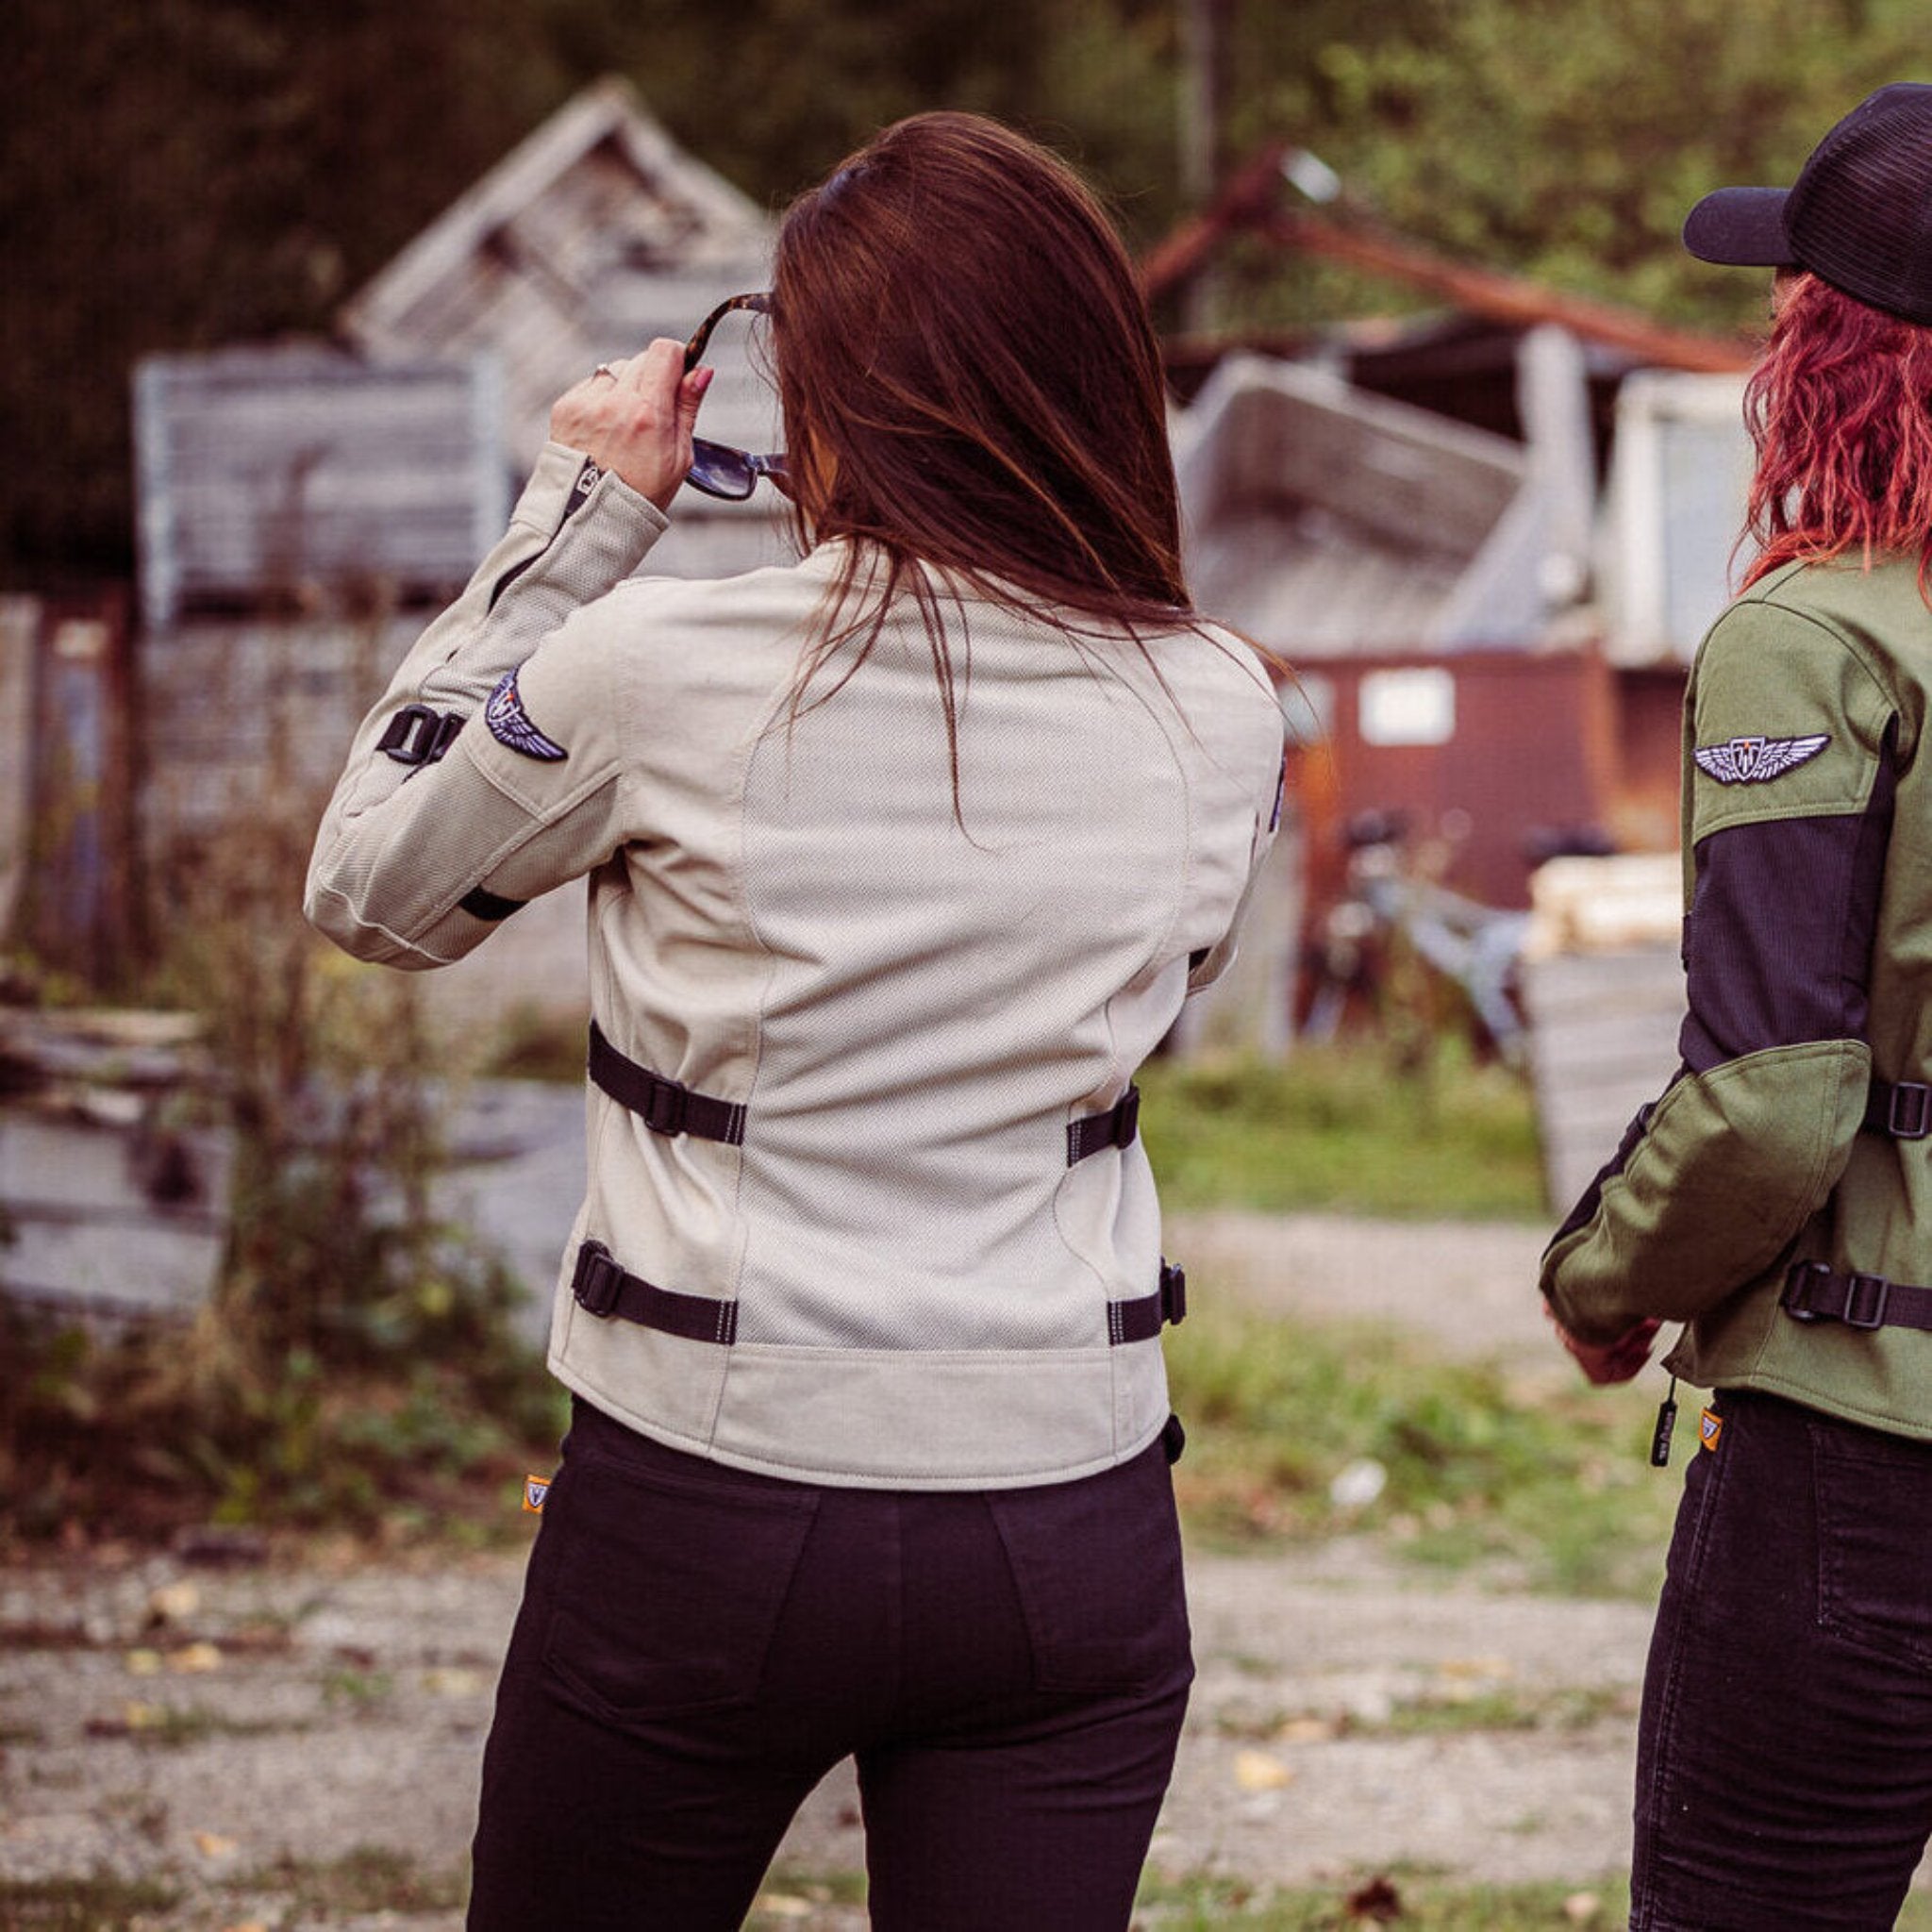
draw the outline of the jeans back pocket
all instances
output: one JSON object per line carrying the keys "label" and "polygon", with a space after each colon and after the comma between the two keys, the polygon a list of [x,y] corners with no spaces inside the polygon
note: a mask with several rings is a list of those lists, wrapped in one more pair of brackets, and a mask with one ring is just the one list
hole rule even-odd
{"label": "jeans back pocket", "polygon": [[734,1483],[729,1470],[685,1474],[662,1468],[634,1469],[594,1454],[573,1460],[567,1471],[570,1507],[544,1649],[545,1667],[594,1715],[621,1723],[747,1705],[758,1693],[772,1638],[819,1502],[810,1490]]}
{"label": "jeans back pocket", "polygon": [[1098,1475],[1052,1486],[988,1492],[989,1505],[1003,1543],[1027,1628],[1038,1690],[1082,1693],[1149,1689],[1188,1682],[1192,1672],[1178,1525],[1165,1450],[1158,1441],[1130,1462]]}
{"label": "jeans back pocket", "polygon": [[1932,1446],[1827,1420],[1816,1420],[1811,1428],[1819,1542],[1819,1610],[1821,1625],[1847,1640],[1920,1670],[1932,1671]]}

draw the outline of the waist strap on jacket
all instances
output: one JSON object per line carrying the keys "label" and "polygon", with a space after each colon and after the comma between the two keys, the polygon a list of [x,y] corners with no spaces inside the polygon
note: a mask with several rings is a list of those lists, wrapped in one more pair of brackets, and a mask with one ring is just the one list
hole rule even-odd
{"label": "waist strap on jacket", "polygon": [[1874,1077],[1871,1080],[1861,1129],[1899,1140],[1918,1141],[1932,1133],[1932,1086],[1916,1082],[1890,1082]]}
{"label": "waist strap on jacket", "polygon": [[1124,1148],[1132,1143],[1137,1133],[1141,1095],[1137,1086],[1130,1085],[1123,1098],[1106,1112],[1074,1120],[1067,1124],[1067,1164],[1070,1168],[1083,1159],[1108,1147]]}
{"label": "waist strap on jacket", "polygon": [[1186,1281],[1183,1268],[1161,1260],[1158,1286],[1155,1293],[1129,1300],[1108,1303],[1108,1342],[1117,1345],[1154,1339],[1165,1324],[1179,1324],[1186,1317]]}
{"label": "waist strap on jacket", "polygon": [[616,1317],[652,1329],[726,1346],[735,1341],[738,1307],[735,1301],[688,1294],[663,1289],[624,1270],[604,1243],[591,1239],[580,1245],[571,1284],[575,1299],[590,1315]]}
{"label": "waist strap on jacket", "polygon": [[588,1069],[591,1079],[608,1095],[642,1119],[653,1131],[666,1135],[685,1134],[732,1144],[743,1142],[746,1107],[703,1094],[645,1069],[611,1046],[593,1019],[590,1025]]}
{"label": "waist strap on jacket", "polygon": [[1780,1304],[1792,1318],[1803,1322],[1836,1321],[1855,1329],[1871,1330],[1886,1325],[1932,1330],[1932,1289],[1862,1273],[1840,1273],[1819,1261],[1795,1262],[1788,1272]]}
{"label": "waist strap on jacket", "polygon": [[[658,1331],[726,1346],[736,1341],[737,1302],[669,1291],[625,1271],[603,1242],[590,1239],[580,1245],[573,1272],[572,1292],[578,1305],[592,1316],[622,1319]],[[1154,1339],[1165,1323],[1179,1324],[1185,1317],[1185,1270],[1162,1261],[1158,1291],[1146,1296],[1107,1304],[1109,1344],[1118,1345]]]}

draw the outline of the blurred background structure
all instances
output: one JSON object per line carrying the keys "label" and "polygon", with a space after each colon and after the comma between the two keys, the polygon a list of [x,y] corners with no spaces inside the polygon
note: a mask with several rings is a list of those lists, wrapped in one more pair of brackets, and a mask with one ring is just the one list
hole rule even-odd
{"label": "blurred background structure", "polygon": [[[1240,624],[1296,669],[1283,697],[1298,730],[1291,811],[1241,978],[1175,1044],[1280,1052],[1376,1014],[1395,958],[1417,955],[1454,989],[1474,1040],[1537,1071],[1556,1199],[1611,1113],[1668,1067],[1673,1002],[1653,990],[1674,939],[1675,712],[1690,652],[1724,598],[1748,460],[1740,390],[1765,291],[1690,261],[1675,242],[1682,211],[1713,182],[1787,180],[1817,133],[1874,85],[1914,73],[1919,24],[1901,0],[1642,0],[1610,10],[1574,0],[1047,0],[991,9],[973,0],[745,0],[729,21],[649,0],[184,0],[94,8],[81,32],[57,0],[17,0],[9,39],[20,65],[0,148],[0,418],[13,459],[0,474],[0,948],[19,987],[145,1000],[194,893],[265,799],[313,795],[403,644],[494,538],[558,389],[655,334],[684,335],[720,296],[762,284],[774,209],[891,117],[938,104],[1001,113],[1066,151],[1119,208],[1165,335],[1192,571],[1202,607]],[[583,1008],[579,898],[530,908],[427,993],[441,1039],[473,1039],[511,1012],[570,1022]],[[766,500],[685,503],[650,569],[716,575],[784,555],[787,534]],[[723,440],[776,446],[754,337],[726,328],[705,427]],[[1655,864],[1610,929],[1573,916],[1604,874],[1570,873],[1561,913],[1531,912],[1548,862],[1616,855]],[[1551,992],[1568,957],[1599,950],[1641,955],[1627,1001],[1605,968],[1580,1001]],[[9,1173],[0,1111],[0,1201],[33,1192]]]}

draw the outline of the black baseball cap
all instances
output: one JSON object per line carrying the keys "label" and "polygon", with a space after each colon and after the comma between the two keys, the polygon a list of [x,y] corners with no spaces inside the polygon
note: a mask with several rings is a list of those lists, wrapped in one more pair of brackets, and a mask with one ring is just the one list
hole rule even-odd
{"label": "black baseball cap", "polygon": [[1858,301],[1919,325],[1932,325],[1932,84],[1896,83],[1878,90],[1835,125],[1812,152],[1790,189],[1750,187],[1722,189],[1705,197],[1690,211],[1683,230],[1684,245],[1697,258],[1717,264],[1806,269]]}

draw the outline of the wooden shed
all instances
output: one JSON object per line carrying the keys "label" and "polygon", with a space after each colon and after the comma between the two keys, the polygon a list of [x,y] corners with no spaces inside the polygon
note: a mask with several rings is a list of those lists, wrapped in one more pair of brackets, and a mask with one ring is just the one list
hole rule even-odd
{"label": "wooden shed", "polygon": [[[624,81],[607,77],[575,97],[463,194],[341,309],[338,320],[346,337],[375,360],[491,353],[505,371],[505,432],[509,454],[521,468],[534,457],[555,396],[603,360],[633,353],[655,335],[687,336],[716,300],[764,284],[773,234],[758,206],[713,171],[676,146]],[[707,400],[707,427],[721,441],[771,433],[769,410],[756,427],[739,420],[759,405],[732,356],[737,336],[721,330],[719,393]]]}
{"label": "wooden shed", "polygon": [[191,611],[283,609],[343,591],[407,604],[435,602],[459,588],[506,524],[510,476],[501,450],[502,378],[493,356],[375,362],[320,342],[300,342],[144,360],[134,382],[142,619],[156,634]]}

